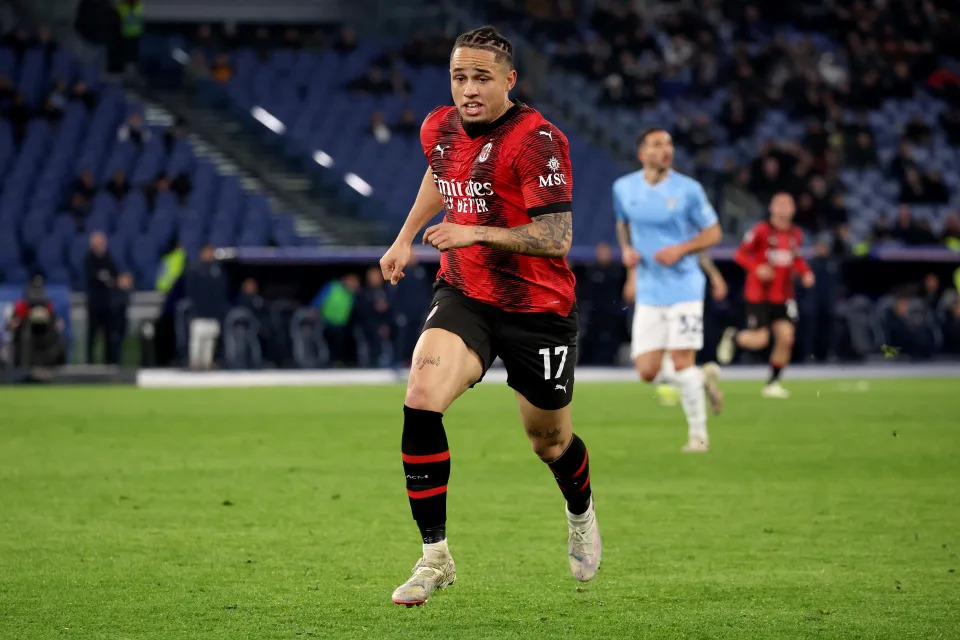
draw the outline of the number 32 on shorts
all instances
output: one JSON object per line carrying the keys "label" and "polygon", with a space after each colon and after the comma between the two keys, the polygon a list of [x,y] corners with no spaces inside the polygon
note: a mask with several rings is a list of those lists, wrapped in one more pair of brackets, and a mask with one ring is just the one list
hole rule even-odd
{"label": "number 32 on shorts", "polygon": [[695,334],[699,334],[703,332],[703,319],[701,315],[681,314],[677,316],[679,324],[679,335],[686,335],[691,333]]}
{"label": "number 32 on shorts", "polygon": [[543,357],[544,371],[544,380],[548,380],[552,378],[559,378],[564,368],[567,358],[568,346],[557,346],[552,351],[553,358],[559,358],[559,363],[555,375],[551,376],[552,367],[551,354],[551,350],[549,347],[540,349],[539,354]]}

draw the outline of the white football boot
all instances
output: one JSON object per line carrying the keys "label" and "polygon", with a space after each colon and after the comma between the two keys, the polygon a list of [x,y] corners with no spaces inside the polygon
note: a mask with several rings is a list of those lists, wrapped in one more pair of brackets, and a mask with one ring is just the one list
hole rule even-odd
{"label": "white football boot", "polygon": [[709,451],[709,445],[706,439],[692,437],[689,439],[687,444],[682,447],[682,452],[687,453],[705,453]]}
{"label": "white football boot", "polygon": [[720,365],[727,365],[732,362],[736,354],[737,346],[735,340],[738,329],[734,327],[730,327],[725,330],[719,343],[718,344],[716,353],[717,361]]}
{"label": "white football boot", "polygon": [[715,363],[711,362],[703,365],[702,372],[704,383],[704,388],[708,402],[714,415],[720,415],[723,409],[723,403],[724,397],[722,392],[719,387],[719,383],[720,367]]}
{"label": "white football boot", "polygon": [[764,386],[761,393],[764,398],[783,399],[788,399],[790,396],[790,392],[781,385],[777,380]]}
{"label": "white football boot", "polygon": [[594,502],[592,496],[587,510],[582,515],[574,515],[565,508],[568,522],[568,552],[570,569],[576,579],[582,582],[586,582],[593,578],[597,571],[601,562],[602,546],[599,528],[597,523]]}
{"label": "white football boot", "polygon": [[392,599],[395,604],[410,607],[424,604],[434,590],[444,588],[453,584],[456,578],[455,565],[451,555],[437,552],[428,552],[419,559],[413,570],[413,575],[393,592]]}

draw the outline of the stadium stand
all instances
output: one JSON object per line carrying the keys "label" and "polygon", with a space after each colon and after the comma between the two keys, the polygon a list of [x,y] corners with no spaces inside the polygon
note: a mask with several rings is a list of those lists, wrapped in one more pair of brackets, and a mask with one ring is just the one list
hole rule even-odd
{"label": "stadium stand", "polygon": [[34,272],[43,274],[50,284],[69,284],[83,290],[83,261],[92,231],[109,233],[109,249],[121,270],[134,273],[138,289],[152,289],[160,256],[179,243],[192,257],[206,241],[218,246],[302,245],[289,215],[276,215],[264,195],[246,192],[236,176],[222,175],[211,160],[198,156],[182,125],[160,126],[143,122],[144,106],[127,98],[119,85],[101,81],[97,68],[79,64],[74,55],[50,42],[45,45],[11,33],[0,50],[0,87],[10,85],[1,99],[4,117],[0,123],[0,278],[4,283],[20,285]]}

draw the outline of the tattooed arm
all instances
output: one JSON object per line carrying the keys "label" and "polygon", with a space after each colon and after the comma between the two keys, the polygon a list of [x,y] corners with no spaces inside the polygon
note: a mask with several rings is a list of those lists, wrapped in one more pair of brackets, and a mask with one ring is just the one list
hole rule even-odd
{"label": "tattooed arm", "polygon": [[541,215],[529,224],[511,228],[487,227],[483,226],[477,227],[477,240],[479,244],[524,255],[548,257],[566,257],[572,242],[572,212],[561,212]]}
{"label": "tattooed arm", "polygon": [[621,220],[616,220],[616,234],[618,242],[622,251],[626,251],[627,249],[632,248],[632,243],[630,235],[630,227],[629,223]]}
{"label": "tattooed arm", "polygon": [[718,301],[726,298],[728,293],[727,283],[719,270],[705,249],[697,254],[700,267],[709,280],[713,297]]}
{"label": "tattooed arm", "polygon": [[545,257],[565,257],[571,245],[572,239],[572,212],[560,212],[540,215],[532,223],[510,228],[463,225],[443,222],[428,228],[424,234],[423,243],[429,244],[442,251],[479,244],[525,255]]}

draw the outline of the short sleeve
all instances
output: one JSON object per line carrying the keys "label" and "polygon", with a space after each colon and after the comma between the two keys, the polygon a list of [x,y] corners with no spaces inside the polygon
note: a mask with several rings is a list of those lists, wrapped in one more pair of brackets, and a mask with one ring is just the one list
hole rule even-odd
{"label": "short sleeve", "polygon": [[544,122],[521,137],[519,151],[514,162],[515,169],[520,179],[522,196],[528,215],[532,217],[546,214],[572,211],[572,170],[569,155],[569,147],[565,136],[549,123]]}
{"label": "short sleeve", "polygon": [[695,183],[693,191],[693,200],[691,204],[690,216],[692,221],[697,228],[701,230],[711,227],[718,223],[718,218],[715,210],[709,201],[703,187],[699,183]]}
{"label": "short sleeve", "polygon": [[420,127],[420,140],[423,153],[429,161],[431,152],[436,143],[437,133],[437,122],[440,112],[444,110],[442,106],[434,109],[427,115]]}
{"label": "short sleeve", "polygon": [[616,182],[612,190],[612,197],[615,216],[618,221],[624,222],[628,222],[625,210],[623,209],[623,205],[620,199],[619,192]]}

